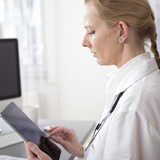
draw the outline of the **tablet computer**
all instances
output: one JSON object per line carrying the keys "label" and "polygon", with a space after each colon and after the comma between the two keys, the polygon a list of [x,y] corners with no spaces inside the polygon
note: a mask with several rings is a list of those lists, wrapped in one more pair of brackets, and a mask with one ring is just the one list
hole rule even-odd
{"label": "tablet computer", "polygon": [[18,107],[17,107],[15,103],[11,102],[1,113],[1,116],[3,120],[15,130],[26,142],[32,142],[36,144],[39,148],[47,154],[53,159],[59,159],[60,157],[61,150],[58,147],[54,142],[46,138],[46,134],[33,122],[29,119],[27,115]]}

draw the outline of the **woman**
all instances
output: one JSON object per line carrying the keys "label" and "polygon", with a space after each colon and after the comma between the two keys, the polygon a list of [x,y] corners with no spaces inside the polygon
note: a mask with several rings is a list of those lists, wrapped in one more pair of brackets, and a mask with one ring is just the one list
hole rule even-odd
{"label": "woman", "polygon": [[[80,158],[77,159],[98,160],[117,160],[121,159],[128,160],[160,160],[160,76],[160,60],[156,42],[157,36],[154,15],[147,0],[85,0],[84,26],[86,30],[82,45],[89,48],[93,55],[97,60],[98,64],[103,65],[113,65],[117,66],[117,70],[114,71],[110,77],[107,87],[107,102],[102,117],[102,123],[99,124],[92,140],[88,146],[83,146],[79,143],[74,130],[69,129],[62,127],[55,127],[48,130],[52,133],[48,137],[59,143],[70,153]],[[34,154],[36,154],[39,159],[51,159],[47,155],[38,149],[33,143],[29,143],[27,146],[29,160],[34,159]],[[145,45],[146,41],[151,41],[151,50],[154,57],[151,59],[151,53],[145,51]]]}

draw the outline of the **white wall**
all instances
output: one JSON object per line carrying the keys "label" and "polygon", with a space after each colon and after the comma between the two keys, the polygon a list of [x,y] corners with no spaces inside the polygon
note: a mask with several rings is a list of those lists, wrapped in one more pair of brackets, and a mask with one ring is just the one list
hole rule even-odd
{"label": "white wall", "polygon": [[[53,6],[53,0],[47,0],[48,4],[52,2],[52,7],[48,7],[48,11],[52,8],[52,11],[50,11],[50,21],[55,21],[55,25],[52,29],[55,30],[54,34],[52,30],[50,35],[48,34],[47,39],[50,39],[49,43],[54,42],[49,46],[57,47],[52,51],[55,51],[56,65],[55,63],[56,73],[53,69],[53,73],[56,77],[54,83],[48,84],[45,93],[46,93],[47,109],[47,114],[43,115],[42,113],[42,117],[55,118],[67,119],[86,120],[99,120],[105,105],[105,96],[106,80],[107,74],[111,71],[112,67],[106,67],[98,65],[95,59],[87,48],[83,48],[81,44],[83,37],[85,31],[83,25],[83,1],[67,0],[61,0],[55,1]],[[49,55],[50,54],[55,54],[50,51]],[[51,93],[53,93],[52,95],[48,95]]]}

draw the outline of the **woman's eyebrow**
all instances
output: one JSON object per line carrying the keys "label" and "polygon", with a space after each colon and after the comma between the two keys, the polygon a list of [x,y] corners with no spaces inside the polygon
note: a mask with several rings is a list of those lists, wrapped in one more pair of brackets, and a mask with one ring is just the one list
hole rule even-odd
{"label": "woman's eyebrow", "polygon": [[85,25],[84,28],[93,28],[93,26],[87,25]]}

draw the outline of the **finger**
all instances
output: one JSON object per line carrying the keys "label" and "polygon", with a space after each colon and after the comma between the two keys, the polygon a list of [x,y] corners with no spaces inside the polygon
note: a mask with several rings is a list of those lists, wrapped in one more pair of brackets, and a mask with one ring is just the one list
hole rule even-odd
{"label": "finger", "polygon": [[[34,154],[37,155],[37,157],[41,157],[41,158],[44,156],[44,153],[40,150],[37,145],[35,145],[34,143],[30,142],[27,145],[29,151],[32,152],[32,155],[34,155]],[[35,158],[35,155],[34,158]],[[33,153],[35,153],[33,154]],[[32,156],[33,157],[33,156]]]}
{"label": "finger", "polygon": [[37,158],[36,157],[33,152],[32,152],[28,146],[28,145],[25,141],[24,143],[26,148],[28,160],[35,158],[33,159]]}
{"label": "finger", "polygon": [[69,140],[72,136],[72,134],[70,133],[66,133],[63,138],[65,140]]}
{"label": "finger", "polygon": [[51,132],[58,128],[61,128],[61,126],[56,126],[54,127],[50,126],[50,129],[47,131]]}
{"label": "finger", "polygon": [[69,132],[70,129],[63,127],[56,127],[56,129],[55,129],[50,133],[51,134],[46,137],[49,138],[54,135],[62,134],[62,137],[65,132],[65,134]]}
{"label": "finger", "polygon": [[27,144],[24,140],[25,147],[27,147]]}
{"label": "finger", "polygon": [[[49,139],[51,138],[51,134],[52,136],[55,132],[54,131],[56,130],[53,130],[50,134],[45,137]],[[60,137],[61,133],[60,132],[55,135],[59,135]],[[53,134],[53,132],[54,132],[54,133]]]}
{"label": "finger", "polygon": [[55,142],[60,144],[65,148],[68,142],[63,139],[62,137],[58,136],[52,136],[52,140]]}
{"label": "finger", "polygon": [[65,140],[70,139],[71,136],[72,138],[72,132],[67,130],[64,128],[60,129],[59,129],[52,132],[49,136],[49,138],[54,140],[56,136],[57,137],[62,137],[64,141]]}

